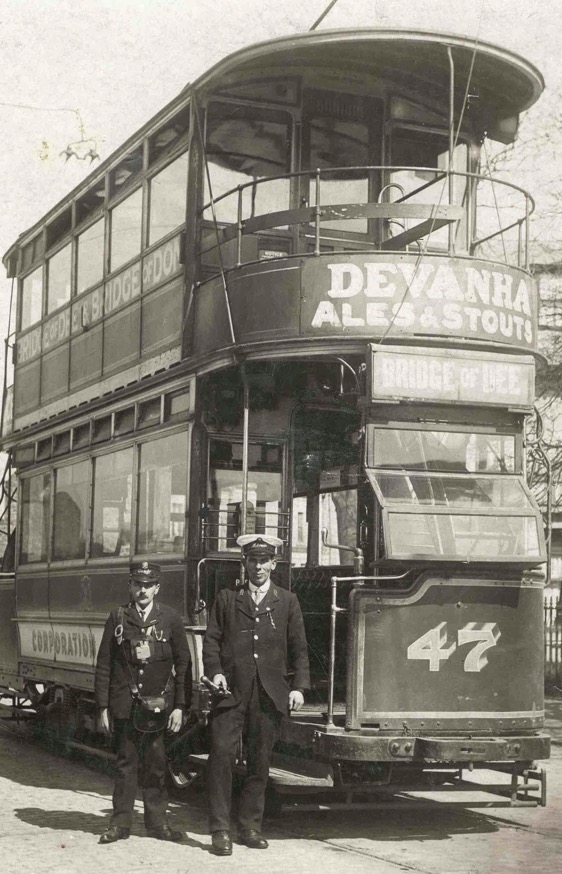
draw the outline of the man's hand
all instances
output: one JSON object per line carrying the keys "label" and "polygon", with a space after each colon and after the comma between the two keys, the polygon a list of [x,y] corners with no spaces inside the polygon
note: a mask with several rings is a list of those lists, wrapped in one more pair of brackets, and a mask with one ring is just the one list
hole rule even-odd
{"label": "man's hand", "polygon": [[110,728],[108,708],[102,708],[99,713],[99,727],[103,733],[109,735],[110,733]]}
{"label": "man's hand", "polygon": [[214,684],[225,692],[228,690],[228,686],[226,678],[223,674],[215,674],[212,680]]}
{"label": "man's hand", "polygon": [[181,708],[175,708],[170,714],[167,725],[168,730],[172,732],[177,733],[180,729],[182,725],[183,719],[183,712]]}
{"label": "man's hand", "polygon": [[294,690],[290,692],[289,699],[289,711],[299,711],[302,707],[304,703],[304,697],[302,693],[298,690]]}

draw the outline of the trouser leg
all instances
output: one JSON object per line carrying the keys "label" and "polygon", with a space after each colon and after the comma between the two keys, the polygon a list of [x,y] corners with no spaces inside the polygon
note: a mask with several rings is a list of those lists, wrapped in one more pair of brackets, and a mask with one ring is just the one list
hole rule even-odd
{"label": "trouser leg", "polygon": [[246,732],[247,754],[247,774],[241,794],[239,808],[239,826],[241,831],[252,829],[261,830],[270,763],[274,745],[279,735],[281,715],[256,679],[247,712],[247,728]]}
{"label": "trouser leg", "polygon": [[230,829],[230,819],[232,784],[232,770],[235,758],[237,745],[244,722],[245,706],[242,701],[239,705],[213,713],[210,724],[211,746],[207,770],[207,792],[209,812],[209,822],[210,832]]}
{"label": "trouser leg", "polygon": [[113,807],[112,826],[131,828],[138,781],[138,765],[139,761],[137,743],[136,732],[129,721],[124,719],[115,719],[114,724],[116,751],[116,768],[117,772],[113,794]]}
{"label": "trouser leg", "polygon": [[141,767],[143,794],[145,828],[150,829],[162,826],[165,821],[168,798],[165,780],[166,776],[166,757],[163,732],[144,733],[141,741],[142,753],[142,760]]}

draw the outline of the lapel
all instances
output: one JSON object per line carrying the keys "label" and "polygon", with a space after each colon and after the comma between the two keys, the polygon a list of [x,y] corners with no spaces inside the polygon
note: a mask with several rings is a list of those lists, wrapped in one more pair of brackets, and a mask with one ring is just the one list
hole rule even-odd
{"label": "lapel", "polygon": [[273,611],[279,601],[279,597],[276,585],[271,580],[269,590],[261,601],[258,606],[258,611],[255,611],[257,615]]}
{"label": "lapel", "polygon": [[128,624],[140,629],[141,625],[141,619],[134,603],[127,605],[124,609],[123,617],[127,619]]}
{"label": "lapel", "polygon": [[256,612],[255,609],[255,604],[250,593],[248,585],[246,585],[236,593],[235,603],[237,609],[246,615],[253,618]]}

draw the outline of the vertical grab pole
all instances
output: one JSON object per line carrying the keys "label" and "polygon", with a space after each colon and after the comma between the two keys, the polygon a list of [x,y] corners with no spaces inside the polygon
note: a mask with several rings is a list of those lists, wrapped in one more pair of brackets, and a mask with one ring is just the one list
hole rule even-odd
{"label": "vertical grab pole", "polygon": [[[243,430],[242,475],[242,494],[240,520],[241,530],[240,534],[246,534],[247,514],[248,476],[249,454],[249,387],[245,365],[241,364],[241,373],[243,384]],[[243,585],[244,581],[245,568],[242,562],[240,572],[240,581]]]}
{"label": "vertical grab pole", "polygon": [[243,384],[243,441],[242,464],[242,490],[241,525],[241,534],[246,534],[247,512],[248,478],[249,440],[249,388],[245,366],[243,363],[241,367],[241,372]]}
{"label": "vertical grab pole", "polygon": [[[451,47],[447,46],[447,51],[449,63],[449,150],[448,173],[448,187],[449,205],[452,206],[454,198],[454,179],[452,173],[454,158],[455,139],[454,128],[454,101],[455,71],[453,57]],[[448,230],[449,255],[454,255],[455,225],[451,223]]]}
{"label": "vertical grab pole", "polygon": [[242,236],[243,223],[242,220],[242,187],[240,184],[238,187],[237,222],[237,267],[239,268],[241,265]]}
{"label": "vertical grab pole", "polygon": [[338,610],[337,605],[337,577],[331,577],[331,600],[330,623],[330,638],[329,661],[329,693],[327,719],[327,726],[334,726],[334,721],[333,717],[334,711],[334,695],[335,673],[336,639],[336,618]]}
{"label": "vertical grab pole", "polygon": [[315,182],[315,197],[316,201],[315,216],[315,256],[320,256],[320,218],[321,214],[320,203],[320,171],[319,167],[316,171]]}

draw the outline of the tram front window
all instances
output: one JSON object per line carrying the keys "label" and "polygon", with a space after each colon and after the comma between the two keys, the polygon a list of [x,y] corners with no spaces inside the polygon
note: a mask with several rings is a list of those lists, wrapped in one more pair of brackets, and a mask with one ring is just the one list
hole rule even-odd
{"label": "tram front window", "polygon": [[[224,551],[237,550],[236,539],[242,533],[242,444],[221,440],[212,440],[210,447],[208,498],[203,535],[208,551]],[[287,525],[283,523],[282,509],[282,446],[273,442],[249,443],[247,499],[245,533],[262,533],[285,538]]]}
{"label": "tram front window", "polygon": [[520,561],[537,564],[544,554],[539,510],[518,470],[514,435],[465,431],[423,430],[368,426],[366,474],[381,506],[386,557],[392,558],[433,558],[481,561]]}

